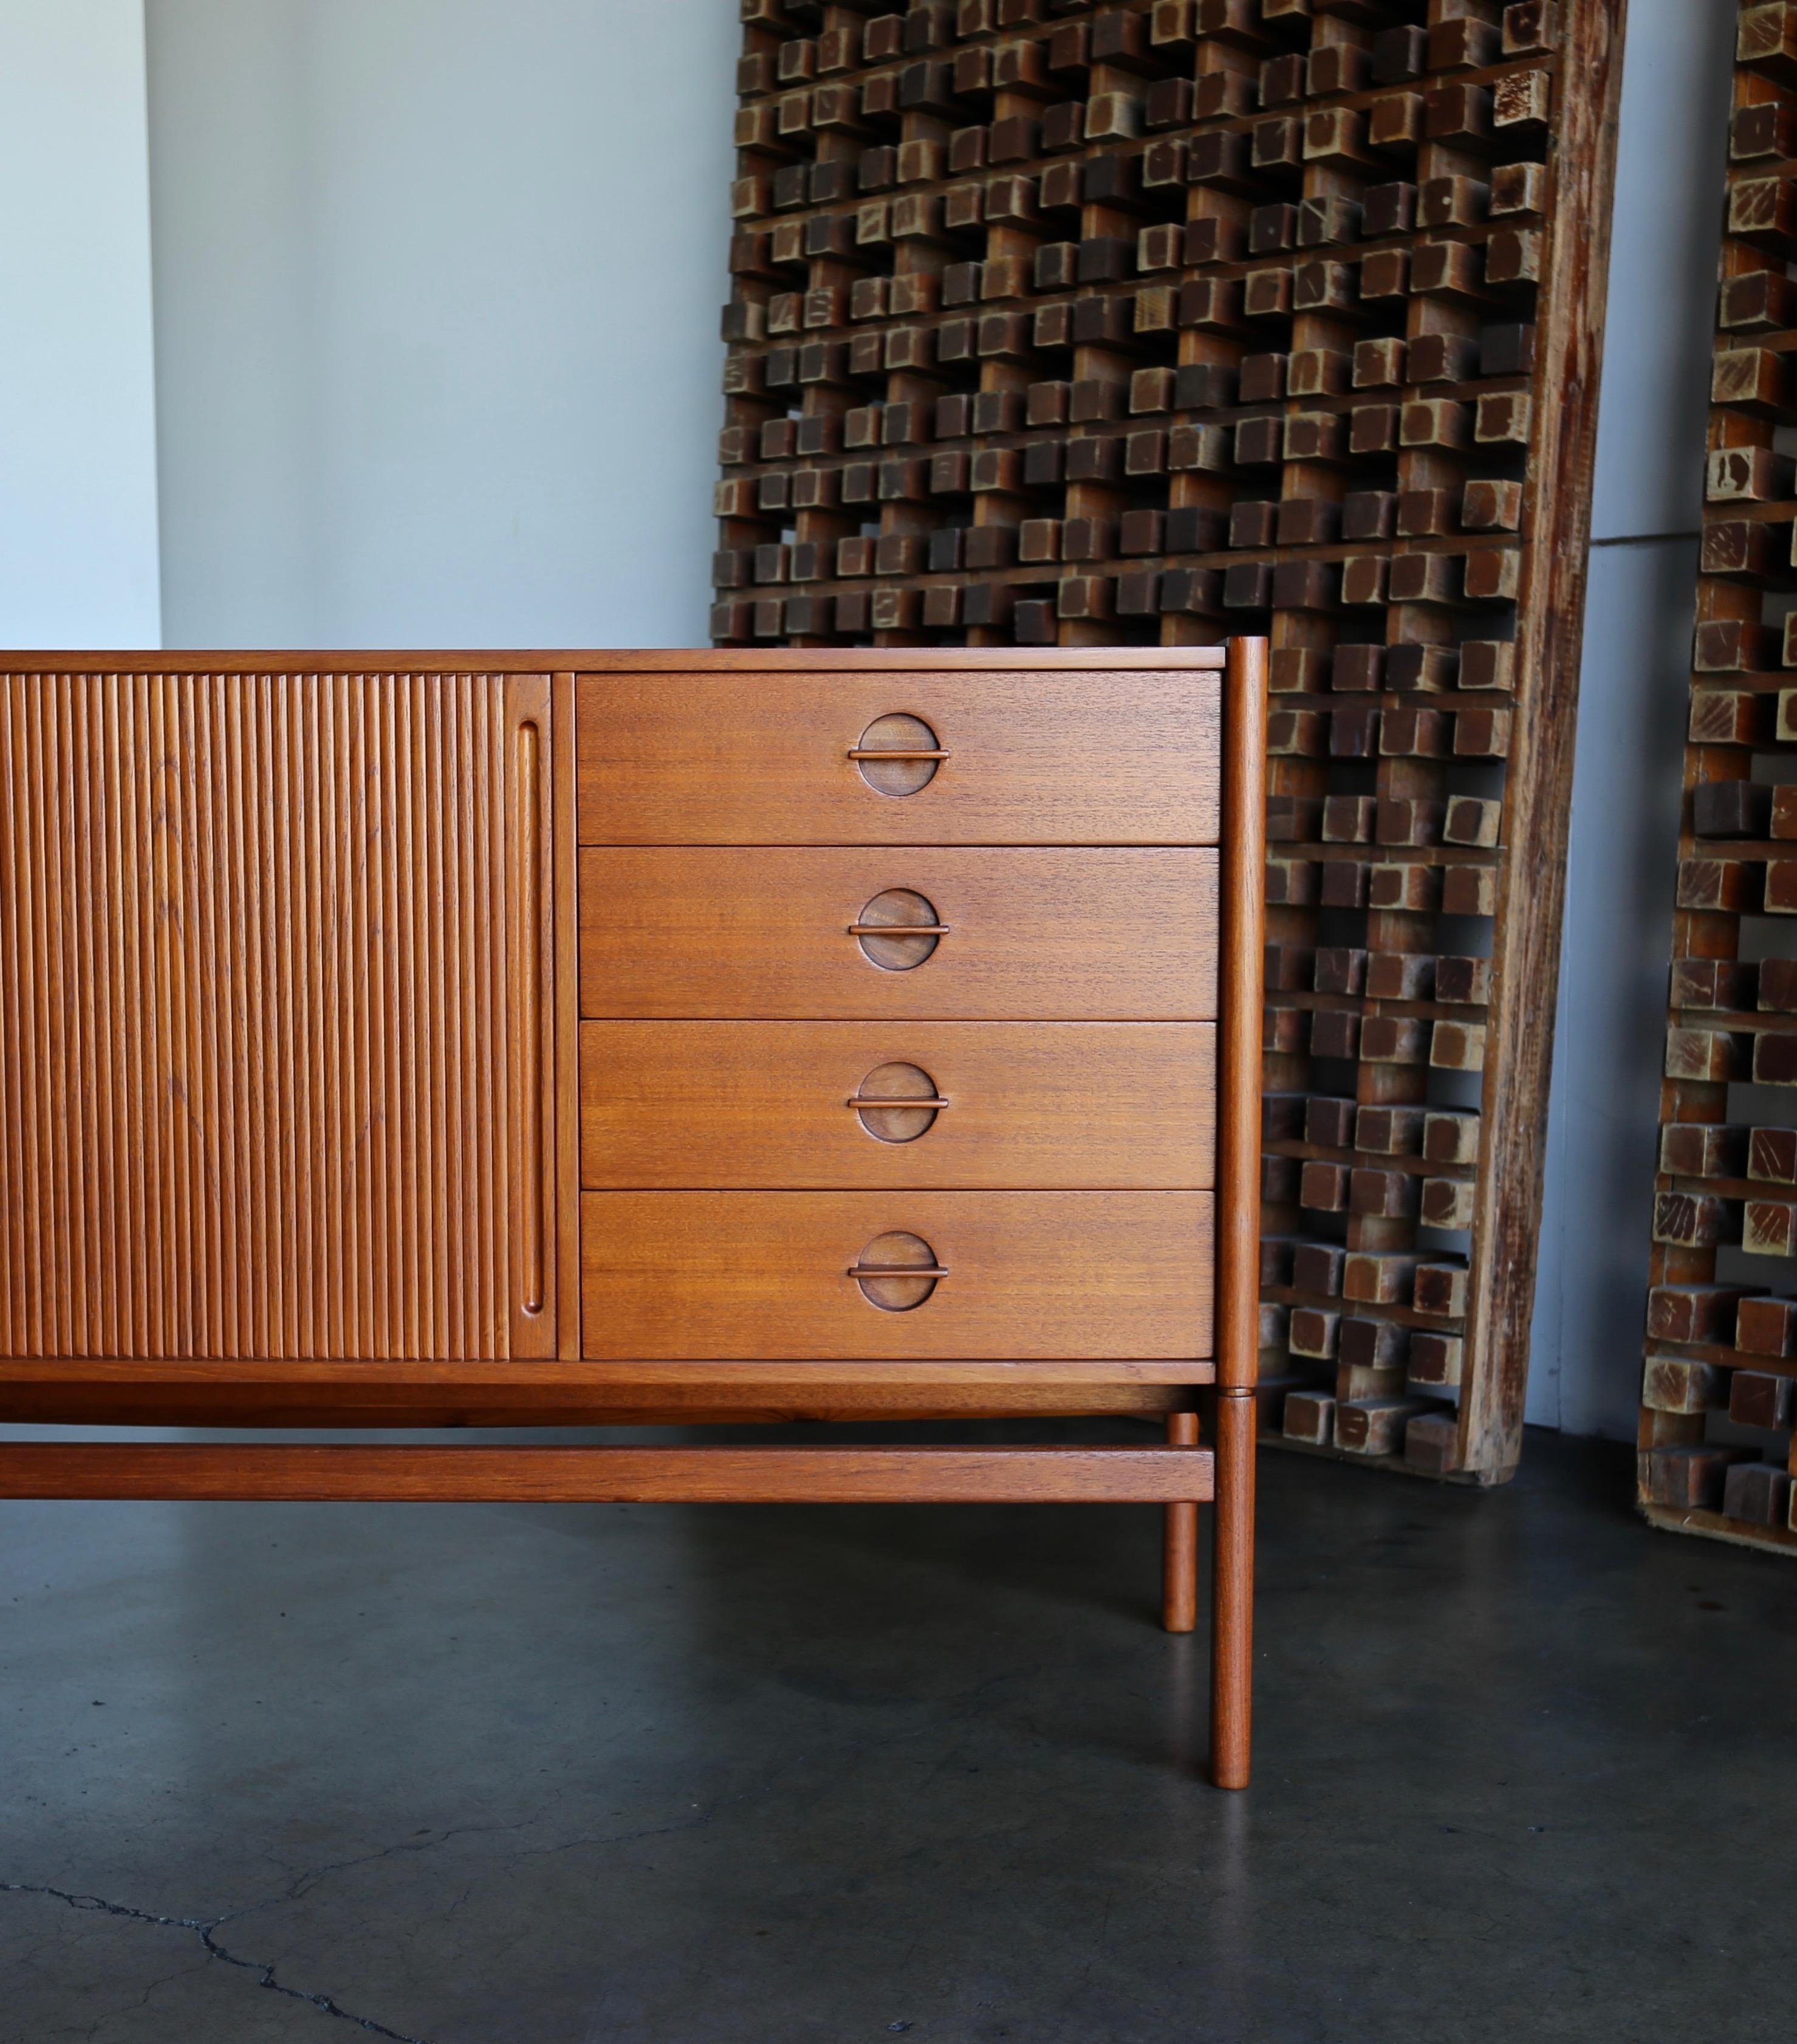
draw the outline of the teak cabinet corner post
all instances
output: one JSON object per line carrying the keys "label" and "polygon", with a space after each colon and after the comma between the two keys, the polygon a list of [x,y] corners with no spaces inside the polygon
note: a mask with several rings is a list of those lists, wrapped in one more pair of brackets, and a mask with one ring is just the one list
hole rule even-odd
{"label": "teak cabinet corner post", "polygon": [[1265,752],[1261,737],[1265,713],[1268,649],[1265,640],[1234,640],[1225,707],[1223,936],[1219,1181],[1223,1193],[1218,1243],[1217,1508],[1214,1539],[1213,1771],[1221,1786],[1242,1785],[1248,1777],[1251,1669],[1253,1558],[1259,1305],[1259,1175]]}
{"label": "teak cabinet corner post", "polygon": [[[25,1445],[0,1448],[0,1494],[34,1496],[1126,1500],[1166,1508],[1165,1623],[1196,1623],[1196,1504],[1215,1500],[1212,1772],[1227,1787],[1247,1781],[1254,1498],[1265,645],[1222,650],[351,656],[13,656],[0,679],[0,1417],[62,1423],[351,1427],[1137,1414],[1165,1426],[1165,1446],[1000,1449]],[[1198,1396],[1215,1386],[1216,1440],[1199,1443]]]}

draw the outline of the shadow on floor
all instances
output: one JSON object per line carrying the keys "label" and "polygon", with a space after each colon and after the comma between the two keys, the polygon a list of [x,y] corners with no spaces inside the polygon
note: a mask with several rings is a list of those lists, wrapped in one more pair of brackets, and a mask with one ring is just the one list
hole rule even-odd
{"label": "shadow on floor", "polygon": [[0,2044],[245,2044],[361,2033],[434,2044],[838,2044],[906,2034],[915,2044],[1451,2044],[1532,2039],[1784,2039],[1789,1892],[1797,1865],[1797,1572],[1780,1560],[1649,1533],[1630,1512],[1627,1450],[1534,1435],[1517,1484],[1482,1494],[1266,1452],[1262,1457],[1256,1786],[1235,1798],[1204,1785],[1206,1649],[1155,1628],[1158,1515],[1143,1508],[818,1508],[1,1504],[0,1725],[4,1730]]}

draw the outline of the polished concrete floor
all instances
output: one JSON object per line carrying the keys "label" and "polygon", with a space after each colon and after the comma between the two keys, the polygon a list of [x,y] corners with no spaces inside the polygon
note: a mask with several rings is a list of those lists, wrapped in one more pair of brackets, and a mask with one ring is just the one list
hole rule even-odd
{"label": "polished concrete floor", "polygon": [[1787,1562],[1649,1532],[1629,1514],[1626,1454],[1537,1436],[1515,1486],[1484,1496],[1269,1452],[1263,1455],[1257,1783],[1238,1797],[1204,1785],[1204,1647],[1155,1630],[1156,1518],[1149,1509],[0,1504],[0,2037],[7,2044],[261,2044],[363,2034],[437,2044],[848,2044],[906,2033],[915,2044],[1431,2044],[1788,2039],[1797,1854],[1797,1570]]}

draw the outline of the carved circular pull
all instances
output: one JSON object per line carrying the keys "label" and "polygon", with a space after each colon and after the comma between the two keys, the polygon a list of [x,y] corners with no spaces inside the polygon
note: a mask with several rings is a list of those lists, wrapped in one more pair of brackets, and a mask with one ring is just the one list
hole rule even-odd
{"label": "carved circular pull", "polygon": [[865,1299],[881,1310],[897,1312],[913,1310],[929,1300],[940,1279],[950,1274],[938,1262],[931,1246],[922,1238],[904,1231],[884,1232],[867,1244],[846,1274],[854,1278]]}
{"label": "carved circular pull", "polygon": [[900,798],[913,795],[929,783],[947,754],[940,749],[936,732],[923,720],[907,713],[882,715],[867,727],[848,755],[870,787],[883,794]]}
{"label": "carved circular pull", "polygon": [[910,1062],[895,1062],[883,1064],[870,1072],[847,1104],[855,1109],[862,1126],[875,1139],[890,1143],[903,1143],[917,1140],[933,1127],[938,1112],[948,1104],[940,1095],[931,1074]]}
{"label": "carved circular pull", "polygon": [[869,960],[885,970],[911,970],[928,961],[947,928],[939,922],[935,906],[923,895],[906,888],[885,890],[869,901],[849,930]]}

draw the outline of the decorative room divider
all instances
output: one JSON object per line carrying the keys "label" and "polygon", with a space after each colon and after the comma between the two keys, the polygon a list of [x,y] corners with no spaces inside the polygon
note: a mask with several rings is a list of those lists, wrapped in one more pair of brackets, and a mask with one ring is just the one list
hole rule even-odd
{"label": "decorative room divider", "polygon": [[1253,628],[1272,640],[1261,1341],[1269,1421],[1290,1444],[1485,1483],[1507,1477],[1519,1450],[1556,972],[1622,0],[1170,0],[1098,6],[1050,0],[935,0],[897,14],[866,6],[744,0],[742,59],[714,635],[724,644],[1194,644]]}
{"label": "decorative room divider", "polygon": [[1741,6],[1730,136],[1672,970],[1639,1457],[1639,1500],[1654,1524],[1768,1546],[1797,1548],[1791,1512],[1793,1380],[1797,1373],[1797,642],[1791,613],[1797,498],[1787,432],[1797,412],[1791,361],[1797,336],[1797,5]]}

